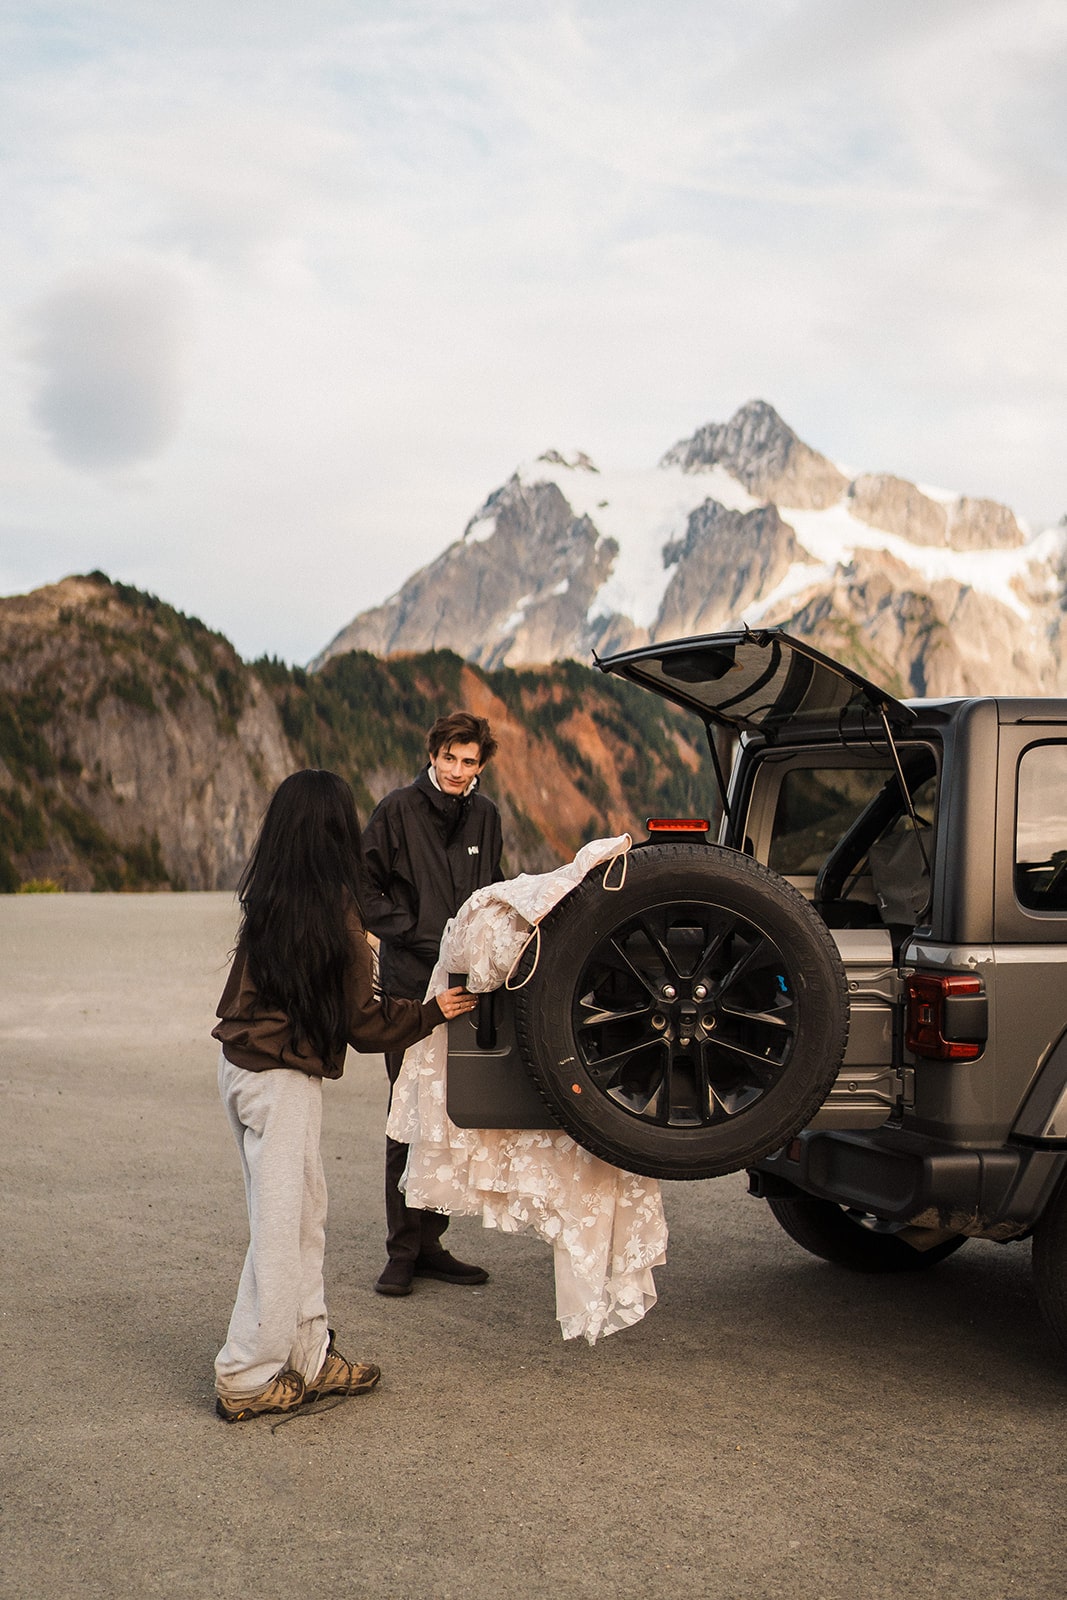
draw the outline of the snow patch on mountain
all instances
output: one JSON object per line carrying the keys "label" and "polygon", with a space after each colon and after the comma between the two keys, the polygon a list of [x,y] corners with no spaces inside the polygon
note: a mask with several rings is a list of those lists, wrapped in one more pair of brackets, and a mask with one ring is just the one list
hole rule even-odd
{"label": "snow patch on mountain", "polygon": [[749,511],[761,503],[724,469],[717,467],[699,474],[689,473],[674,465],[649,469],[600,471],[579,451],[579,469],[571,468],[559,451],[551,451],[518,469],[519,481],[528,486],[548,482],[556,485],[578,517],[587,515],[602,537],[613,540],[618,549],[610,577],[595,595],[587,616],[590,622],[617,614],[628,616],[640,628],[650,628],[657,617],[673,569],[664,560],[664,546],[684,536],[690,513],[710,498],[739,511]]}
{"label": "snow patch on mountain", "polygon": [[[948,506],[955,505],[959,499],[958,492],[926,484],[919,483],[914,485],[922,495],[929,499]],[[849,474],[850,478],[854,478],[857,474]]]}
{"label": "snow patch on mountain", "polygon": [[[1053,528],[1012,549],[967,550],[913,543],[899,536],[870,526],[852,516],[843,501],[821,512],[780,507],[781,517],[792,527],[800,544],[820,562],[829,575],[836,566],[847,567],[856,548],[878,550],[889,554],[918,573],[928,585],[946,579],[997,600],[1025,622],[1032,614],[1015,587],[1034,563],[1044,564],[1054,559],[1064,543],[1063,535]],[[946,496],[955,504],[957,495]]]}
{"label": "snow patch on mountain", "polygon": [[834,575],[835,567],[834,563],[794,563],[779,584],[741,612],[739,620],[749,626],[757,626],[768,616],[814,587],[829,583]]}
{"label": "snow patch on mountain", "polygon": [[515,608],[498,626],[498,633],[501,638],[505,637],[516,630],[525,620],[528,607],[533,603],[535,596],[531,593],[523,596],[518,602]]}
{"label": "snow patch on mountain", "polygon": [[472,544],[488,541],[496,531],[496,518],[495,513],[483,513],[474,518],[468,525],[463,536],[463,543]]}

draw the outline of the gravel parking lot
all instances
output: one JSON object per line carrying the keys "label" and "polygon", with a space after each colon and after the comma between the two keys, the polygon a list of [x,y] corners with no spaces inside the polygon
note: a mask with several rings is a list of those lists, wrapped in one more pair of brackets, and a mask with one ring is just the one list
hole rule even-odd
{"label": "gravel parking lot", "polygon": [[0,1063],[5,1125],[2,1312],[7,1402],[2,1455],[0,1595],[19,1597],[385,1597],[390,1600],[508,1597],[749,1597],[753,1600],[1063,1597],[1067,1362],[1038,1318],[1026,1247],[973,1243],[932,1272],[902,1279],[856,1277],[811,1259],[790,1242],[739,1177],[668,1188],[671,1243],[657,1306],[641,1325],[590,1348],[563,1343],[554,1320],[551,1257],[539,1240],[486,1233],[468,1219],[453,1224],[457,1252],[490,1268],[490,1284],[476,1291],[423,1280],[410,1300],[385,1301],[370,1289],[382,1262],[381,1164],[386,1082],[380,1058],[351,1057],[343,1080],[325,1087],[324,1152],[331,1195],[326,1284],[341,1350],[384,1368],[378,1392],[271,1428],[269,1418],[228,1428],[212,1414],[212,1359],[223,1338],[247,1237],[238,1164],[217,1100],[211,1021],[236,920],[228,895],[0,897]]}

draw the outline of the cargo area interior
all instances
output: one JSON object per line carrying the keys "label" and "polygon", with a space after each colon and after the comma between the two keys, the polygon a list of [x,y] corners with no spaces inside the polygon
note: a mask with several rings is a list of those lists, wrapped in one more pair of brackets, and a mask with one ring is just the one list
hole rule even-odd
{"label": "cargo area interior", "polygon": [[898,753],[911,807],[905,799],[895,762],[888,751],[844,749],[813,751],[767,752],[754,775],[745,821],[745,848],[803,893],[831,929],[887,929],[895,951],[921,921],[929,903],[937,817],[938,767],[935,750],[927,744],[901,744]]}

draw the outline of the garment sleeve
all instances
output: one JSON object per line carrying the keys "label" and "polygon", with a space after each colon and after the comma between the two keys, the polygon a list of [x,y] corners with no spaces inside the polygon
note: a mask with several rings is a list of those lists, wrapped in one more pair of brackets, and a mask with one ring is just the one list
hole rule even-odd
{"label": "garment sleeve", "polygon": [[387,799],[376,807],[363,832],[361,841],[363,860],[361,904],[366,927],[380,938],[396,940],[411,932],[417,921],[417,899],[413,885],[409,885],[401,869],[401,836]]}
{"label": "garment sleeve", "polygon": [[346,977],[346,1001],[348,1021],[348,1042],[357,1052],[374,1053],[401,1051],[430,1034],[444,1019],[436,999],[427,1002],[382,996],[375,990],[372,953],[359,919],[353,911],[349,919],[350,954]]}

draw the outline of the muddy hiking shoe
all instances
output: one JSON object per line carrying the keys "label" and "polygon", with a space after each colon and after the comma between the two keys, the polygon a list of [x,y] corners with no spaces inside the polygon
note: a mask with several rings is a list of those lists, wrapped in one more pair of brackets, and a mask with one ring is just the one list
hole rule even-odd
{"label": "muddy hiking shoe", "polygon": [[377,1365],[352,1363],[345,1359],[337,1350],[334,1343],[334,1333],[332,1328],[329,1332],[329,1342],[323,1364],[315,1379],[304,1387],[303,1401],[310,1402],[326,1396],[353,1396],[369,1392],[380,1380],[380,1370]]}
{"label": "muddy hiking shoe", "polygon": [[280,1372],[265,1389],[253,1396],[240,1399],[230,1398],[220,1395],[216,1397],[216,1413],[222,1420],[231,1423],[247,1420],[263,1415],[282,1413],[294,1410],[305,1400],[306,1391],[303,1379],[294,1369],[289,1368]]}

